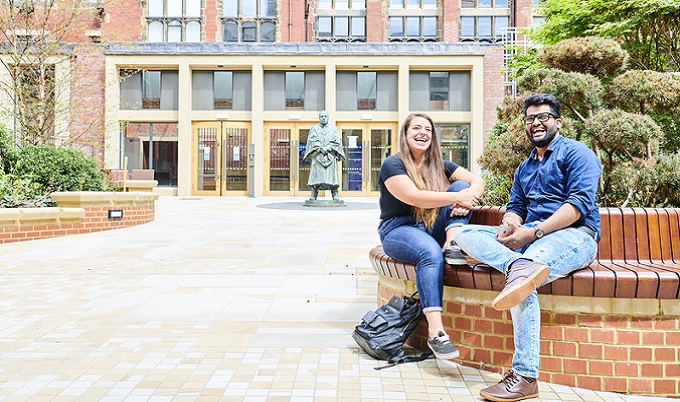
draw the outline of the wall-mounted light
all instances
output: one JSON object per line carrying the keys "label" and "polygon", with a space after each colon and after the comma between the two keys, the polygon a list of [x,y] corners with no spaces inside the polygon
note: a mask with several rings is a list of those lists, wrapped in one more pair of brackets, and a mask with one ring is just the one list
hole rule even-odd
{"label": "wall-mounted light", "polygon": [[123,217],[123,210],[108,210],[108,218],[111,219],[122,219]]}

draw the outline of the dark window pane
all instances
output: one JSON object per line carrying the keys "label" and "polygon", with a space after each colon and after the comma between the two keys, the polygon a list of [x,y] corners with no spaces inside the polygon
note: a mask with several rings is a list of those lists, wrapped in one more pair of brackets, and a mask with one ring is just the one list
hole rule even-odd
{"label": "dark window pane", "polygon": [[491,27],[492,17],[488,16],[490,17],[478,17],[478,37],[490,37],[492,36]]}
{"label": "dark window pane", "polygon": [[215,71],[213,79],[214,109],[232,109],[233,105],[233,73],[230,71]]}
{"label": "dark window pane", "polygon": [[375,110],[376,106],[376,92],[377,72],[357,72],[357,110]]}
{"label": "dark window pane", "polygon": [[242,25],[242,42],[256,42],[257,40],[257,31],[256,26],[254,22],[244,22]]}
{"label": "dark window pane", "polygon": [[275,24],[270,22],[263,22],[260,26],[260,42],[274,42],[275,40]]}
{"label": "dark window pane", "polygon": [[223,42],[238,42],[238,25],[233,21],[229,21],[224,23],[223,30]]}
{"label": "dark window pane", "polygon": [[348,17],[335,17],[335,27],[334,36],[337,37],[348,37],[349,35],[349,21]]}
{"label": "dark window pane", "polygon": [[470,17],[464,16],[466,17],[461,17],[461,36],[464,37],[474,37],[475,35],[475,17]]}
{"label": "dark window pane", "polygon": [[318,20],[318,36],[321,37],[331,37],[332,35],[332,18],[330,17],[319,17]]}
{"label": "dark window pane", "polygon": [[147,109],[160,109],[161,87],[161,71],[143,71],[143,91],[142,108]]}
{"label": "dark window pane", "polygon": [[430,110],[449,110],[449,72],[430,72],[429,77],[430,108]]}
{"label": "dark window pane", "polygon": [[393,37],[403,37],[403,18],[401,17],[391,17],[389,18],[390,30],[390,36]]}
{"label": "dark window pane", "polygon": [[475,0],[461,0],[461,7],[464,8],[475,8]]}
{"label": "dark window pane", "polygon": [[285,83],[286,105],[286,109],[304,109],[304,92],[305,88],[304,83],[304,72],[293,71],[295,72],[285,72]]}

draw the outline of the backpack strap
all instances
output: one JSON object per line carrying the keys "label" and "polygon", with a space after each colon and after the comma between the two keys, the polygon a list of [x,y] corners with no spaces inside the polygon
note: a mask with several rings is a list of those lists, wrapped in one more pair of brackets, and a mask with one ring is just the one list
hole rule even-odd
{"label": "backpack strap", "polygon": [[403,356],[405,355],[398,356],[387,361],[390,364],[383,366],[375,367],[374,370],[380,370],[404,363],[417,362],[422,361],[428,358],[434,354],[429,350],[424,352],[419,356]]}

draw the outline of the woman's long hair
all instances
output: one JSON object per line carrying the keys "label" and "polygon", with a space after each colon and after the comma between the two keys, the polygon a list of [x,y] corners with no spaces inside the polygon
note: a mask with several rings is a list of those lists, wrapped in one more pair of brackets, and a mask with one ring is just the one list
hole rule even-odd
{"label": "woman's long hair", "polygon": [[[437,135],[434,123],[430,116],[420,113],[412,113],[405,119],[400,132],[399,144],[400,148],[399,156],[402,160],[406,168],[407,174],[419,190],[446,191],[449,185],[448,177],[446,177],[439,139]],[[423,163],[421,167],[417,166],[410,149],[406,135],[412,120],[417,117],[421,117],[428,120],[432,128],[431,142],[430,146],[425,153]],[[432,229],[440,208],[425,208],[413,207],[414,214],[417,220],[422,221],[427,229]]]}

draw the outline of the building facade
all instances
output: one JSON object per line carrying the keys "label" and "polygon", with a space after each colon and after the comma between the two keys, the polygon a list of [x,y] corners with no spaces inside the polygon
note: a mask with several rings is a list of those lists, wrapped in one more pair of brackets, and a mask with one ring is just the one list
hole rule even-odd
{"label": "building facade", "polygon": [[484,137],[495,121],[496,107],[508,90],[503,72],[504,42],[508,32],[537,23],[535,0],[88,0],[92,8],[86,30],[72,39],[76,44],[67,71],[88,70],[69,84],[68,98],[73,106],[57,119],[68,126],[70,142],[97,158],[105,169],[153,169],[161,194],[190,195],[279,195],[308,196],[309,165],[302,160],[308,131],[318,120],[319,111],[326,110],[342,135],[347,160],[339,163],[341,197],[377,195],[377,174],[382,160],[398,151],[399,124],[411,112],[428,112],[436,122],[445,158],[474,170],[483,148]]}

